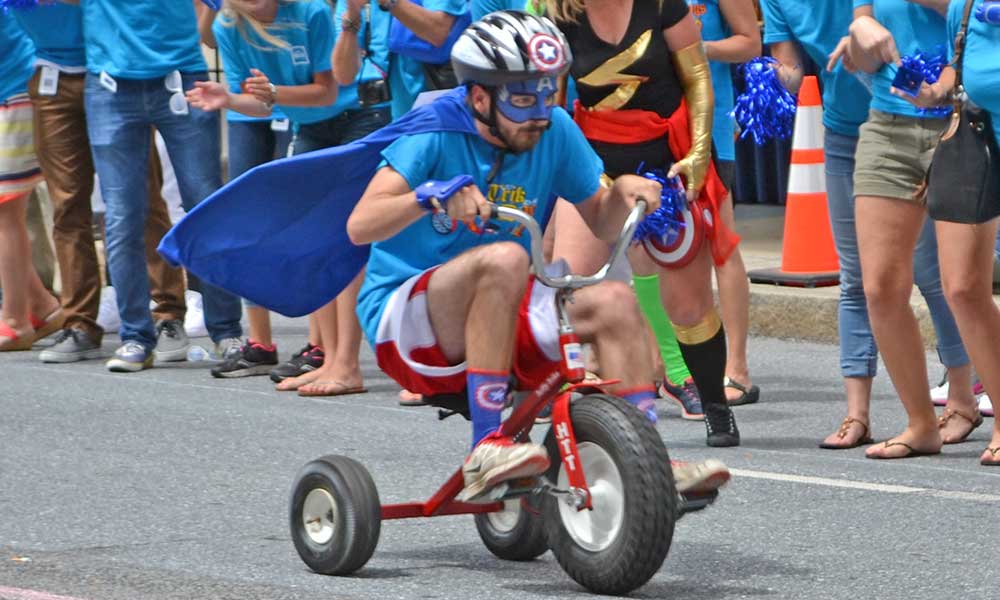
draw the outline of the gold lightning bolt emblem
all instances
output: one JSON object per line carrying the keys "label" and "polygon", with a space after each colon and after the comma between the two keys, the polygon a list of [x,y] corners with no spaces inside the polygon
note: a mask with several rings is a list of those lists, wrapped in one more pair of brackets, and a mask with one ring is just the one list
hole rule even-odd
{"label": "gold lightning bolt emblem", "polygon": [[621,73],[624,69],[628,68],[644,55],[652,38],[652,30],[647,30],[626,50],[608,60],[584,77],[577,81],[592,87],[614,85],[618,86],[614,91],[595,105],[591,110],[616,110],[624,106],[633,96],[640,85],[649,78],[644,76]]}

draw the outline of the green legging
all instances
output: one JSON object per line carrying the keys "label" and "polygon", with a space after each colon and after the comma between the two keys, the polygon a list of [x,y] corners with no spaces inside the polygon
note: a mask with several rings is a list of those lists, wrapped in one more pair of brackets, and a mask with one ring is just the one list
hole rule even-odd
{"label": "green legging", "polygon": [[680,385],[692,376],[682,356],[671,322],[664,308],[660,295],[659,278],[656,274],[649,276],[633,276],[634,290],[641,309],[649,322],[658,344],[668,379],[672,384]]}

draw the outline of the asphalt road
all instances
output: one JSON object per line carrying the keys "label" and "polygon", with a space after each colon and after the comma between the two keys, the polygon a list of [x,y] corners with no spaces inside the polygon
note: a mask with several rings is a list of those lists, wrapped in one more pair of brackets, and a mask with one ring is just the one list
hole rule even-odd
{"label": "asphalt road", "polygon": [[[354,578],[335,578],[311,574],[295,553],[288,530],[288,501],[295,472],[307,461],[330,452],[353,456],[371,470],[383,502],[422,500],[457,466],[468,446],[469,426],[458,418],[439,423],[432,409],[398,407],[395,385],[378,372],[366,348],[363,362],[370,394],[336,399],[310,399],[274,392],[267,378],[213,381],[204,365],[167,366],[136,374],[110,374],[97,362],[45,366],[29,353],[0,355],[0,600],[53,600],[61,596],[84,600],[489,598],[512,599],[591,597],[564,574],[550,553],[531,563],[507,563],[494,558],[481,543],[469,516],[386,522],[373,559]],[[751,340],[751,368],[763,391],[761,404],[736,409],[744,444],[736,449],[705,448],[703,425],[679,420],[676,408],[662,403],[659,429],[676,459],[721,458],[737,473],[715,506],[680,521],[664,568],[633,597],[684,599],[876,599],[1000,598],[1000,473],[978,466],[978,456],[988,441],[990,420],[964,444],[948,447],[942,456],[891,462],[865,460],[862,450],[820,451],[815,443],[837,426],[844,413],[835,347],[769,339]],[[877,379],[873,428],[877,439],[900,430],[904,416],[884,373]],[[304,322],[284,320],[276,327],[283,354],[303,343]]]}

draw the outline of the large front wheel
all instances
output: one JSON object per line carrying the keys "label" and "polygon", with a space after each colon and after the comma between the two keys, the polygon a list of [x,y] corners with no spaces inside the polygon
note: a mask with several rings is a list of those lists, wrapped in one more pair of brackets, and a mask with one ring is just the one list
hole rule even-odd
{"label": "large front wheel", "polygon": [[300,471],[293,489],[290,511],[290,525],[293,542],[302,560],[315,572],[330,575],[347,575],[362,567],[373,554],[380,534],[381,508],[376,487],[368,471],[358,462],[347,457],[330,455],[310,462]]}
{"label": "large front wheel", "polygon": [[[657,431],[642,413],[619,398],[594,393],[572,402],[570,413],[583,471],[592,497],[593,510],[579,510],[563,496],[552,496],[546,500],[544,521],[547,541],[557,560],[569,576],[592,592],[615,595],[625,594],[643,585],[659,570],[669,551],[676,517],[676,494],[667,452]],[[548,476],[562,490],[570,485],[564,465],[554,461]],[[552,456],[559,456],[554,436],[551,430],[545,441]]]}

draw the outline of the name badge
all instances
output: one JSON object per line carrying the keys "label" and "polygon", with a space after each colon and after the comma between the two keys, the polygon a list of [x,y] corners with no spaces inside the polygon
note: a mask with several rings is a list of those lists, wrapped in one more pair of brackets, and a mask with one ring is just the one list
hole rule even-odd
{"label": "name badge", "polygon": [[293,46],[291,49],[292,61],[294,65],[306,65],[311,64],[307,50],[304,46]]}
{"label": "name badge", "polygon": [[288,132],[290,124],[289,119],[285,119],[275,119],[271,121],[271,130],[277,132]]}
{"label": "name badge", "polygon": [[55,96],[58,91],[59,70],[50,66],[42,66],[41,71],[38,89],[39,95],[48,96]]}
{"label": "name badge", "polygon": [[115,94],[117,91],[117,84],[116,80],[104,71],[102,71],[99,76],[100,85],[110,92]]}

